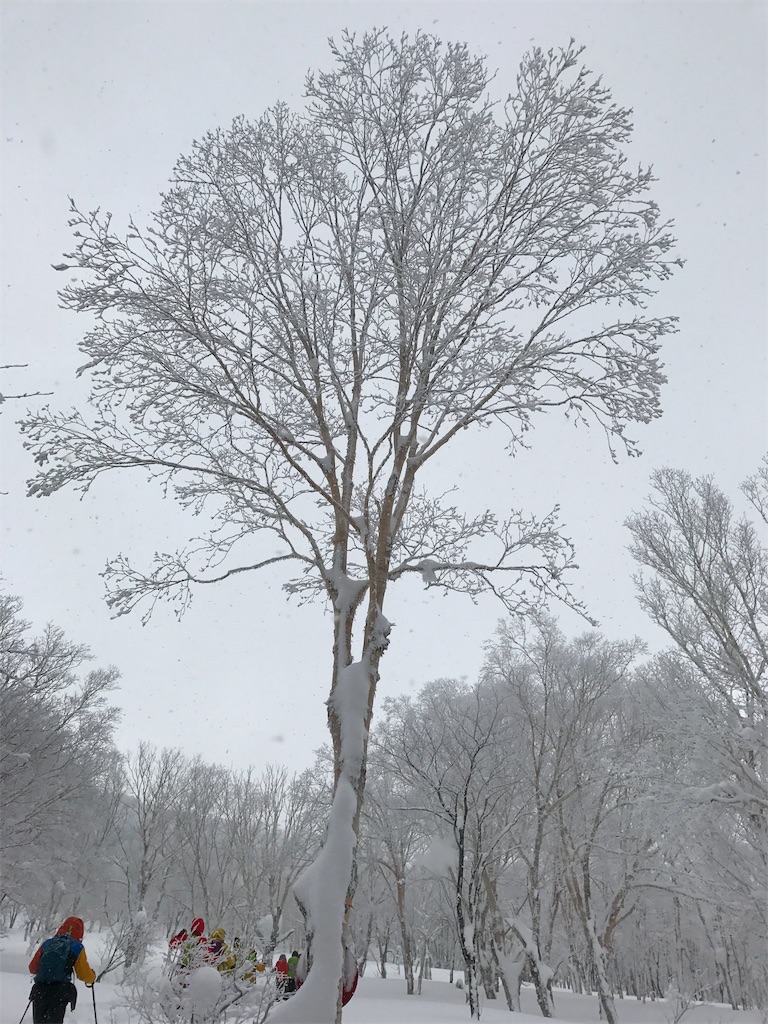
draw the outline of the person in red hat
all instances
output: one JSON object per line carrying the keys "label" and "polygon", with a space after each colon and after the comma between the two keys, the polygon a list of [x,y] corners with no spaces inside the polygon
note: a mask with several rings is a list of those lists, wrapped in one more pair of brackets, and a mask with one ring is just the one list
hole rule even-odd
{"label": "person in red hat", "polygon": [[63,1024],[67,1004],[74,1010],[77,998],[77,990],[72,981],[72,971],[84,984],[92,986],[96,980],[96,974],[89,965],[83,944],[84,924],[79,917],[68,917],[53,937],[45,940],[38,949],[29,964],[29,972],[35,976],[30,998],[33,1009],[33,1024]]}
{"label": "person in red hat", "polygon": [[[200,917],[193,919],[188,936],[184,931],[184,937],[177,944],[180,948],[178,960],[178,967],[181,972],[185,973],[202,964],[204,955],[207,950],[208,941],[204,933],[205,929],[204,920]],[[178,936],[174,936],[170,943],[173,945]]]}
{"label": "person in red hat", "polygon": [[[197,941],[195,944],[205,941],[204,934],[205,927],[203,918],[195,918],[192,922],[190,931],[192,935]],[[175,949],[185,944],[190,937],[190,933],[184,928],[183,928],[169,940],[169,948]]]}

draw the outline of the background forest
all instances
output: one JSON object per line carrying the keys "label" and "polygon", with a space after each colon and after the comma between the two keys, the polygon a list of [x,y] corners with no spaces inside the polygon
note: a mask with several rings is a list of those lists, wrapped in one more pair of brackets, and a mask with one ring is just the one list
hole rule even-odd
{"label": "background forest", "polygon": [[[596,630],[568,638],[550,614],[505,619],[489,631],[483,670],[474,684],[450,678],[427,681],[418,692],[383,702],[372,731],[352,933],[357,961],[402,962],[409,993],[432,966],[475,970],[486,993],[518,1006],[520,980],[533,982],[542,1014],[552,1015],[552,983],[597,993],[606,1020],[615,1019],[614,996],[708,998],[744,1008],[766,1005],[768,802],[765,671],[768,660],[768,556],[759,531],[768,511],[768,461],[743,487],[754,514],[741,518],[713,481],[670,469],[656,472],[647,506],[628,520],[640,605],[671,640],[669,648],[650,657],[640,639],[610,639]],[[118,964],[140,963],[149,947],[198,915],[264,955],[302,944],[302,922],[291,887],[321,846],[332,785],[331,751],[319,749],[313,769],[293,774],[283,766],[238,772],[180,751],[143,744],[125,755],[112,742],[119,711],[110,701],[118,670],[88,667],[89,652],[51,625],[38,635],[23,619],[20,598],[0,598],[0,680],[2,684],[2,926],[23,925],[32,940],[72,912],[114,932]]]}

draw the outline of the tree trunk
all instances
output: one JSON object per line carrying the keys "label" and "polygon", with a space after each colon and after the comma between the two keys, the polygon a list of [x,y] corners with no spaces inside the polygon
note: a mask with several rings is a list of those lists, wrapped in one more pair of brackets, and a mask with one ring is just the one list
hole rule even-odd
{"label": "tree trunk", "polygon": [[542,1016],[550,1018],[554,1016],[554,1008],[551,990],[551,973],[545,978],[544,966],[538,957],[533,955],[527,950],[527,962],[536,993],[537,1000]]}
{"label": "tree trunk", "polygon": [[509,922],[512,930],[522,944],[524,956],[533,982],[539,1007],[544,1017],[554,1017],[554,1008],[551,991],[551,979],[553,973],[549,967],[542,962],[539,950],[538,936],[519,920],[515,919]]}
{"label": "tree trunk", "polygon": [[405,909],[405,881],[400,877],[396,882],[396,901],[398,920],[400,928],[402,945],[403,965],[406,983],[406,995],[414,995],[413,953],[411,940],[407,925]]}
{"label": "tree trunk", "polygon": [[499,968],[509,1010],[517,1012],[521,1011],[520,995],[522,974],[525,963],[525,959],[513,960],[507,956],[502,956],[497,953]]}
{"label": "tree trunk", "polygon": [[506,930],[505,923],[498,905],[497,888],[496,880],[484,868],[483,880],[489,912],[492,949],[492,954],[497,973],[503,987],[508,1008],[511,1011],[520,1009],[520,980],[523,962],[511,961],[507,954]]}
{"label": "tree trunk", "polygon": [[356,838],[354,826],[357,797],[349,780],[343,774],[337,781],[331,806],[325,842],[317,857],[295,884],[295,895],[306,921],[309,971],[306,979],[296,994],[273,1010],[270,1019],[283,1024],[329,1024],[341,1021],[341,980],[343,976],[346,896],[353,873]]}
{"label": "tree trunk", "polygon": [[600,1007],[606,1024],[619,1024],[613,997],[607,977],[604,953],[592,919],[583,922],[586,937],[591,956]]}
{"label": "tree trunk", "polygon": [[478,975],[472,923],[466,919],[462,898],[460,890],[457,894],[457,903],[456,908],[460,947],[464,961],[467,997],[469,1004],[471,1019],[479,1019],[479,998]]}
{"label": "tree trunk", "polygon": [[339,599],[334,601],[335,612],[334,679],[328,703],[329,726],[333,740],[335,781],[325,840],[316,860],[301,874],[294,887],[294,894],[306,920],[308,956],[311,966],[306,980],[296,994],[273,1011],[271,1019],[277,1024],[341,1024],[344,960],[356,882],[356,855],[365,785],[368,737],[380,659],[387,645],[390,625],[370,599],[363,640],[363,659],[351,664],[345,654],[349,649],[354,600],[346,596],[346,604]]}
{"label": "tree trunk", "polygon": [[422,991],[422,983],[427,974],[426,975],[427,955],[427,940],[425,935],[422,947],[422,952],[420,962],[418,982],[418,995],[421,995]]}

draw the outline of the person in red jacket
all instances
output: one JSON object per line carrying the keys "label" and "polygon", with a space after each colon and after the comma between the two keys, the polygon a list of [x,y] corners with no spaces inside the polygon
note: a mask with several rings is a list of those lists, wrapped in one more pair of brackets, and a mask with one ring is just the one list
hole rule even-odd
{"label": "person in red jacket", "polygon": [[53,937],[45,940],[38,949],[29,964],[29,970],[35,977],[30,997],[33,1009],[33,1024],[62,1024],[68,1003],[73,1010],[77,999],[77,991],[71,979],[73,969],[77,978],[91,987],[96,981],[96,974],[89,965],[83,944],[84,924],[79,917],[68,917]]}
{"label": "person in red jacket", "polygon": [[285,954],[280,954],[274,968],[276,979],[277,994],[279,998],[286,998],[285,993],[287,983],[289,967]]}
{"label": "person in red jacket", "polygon": [[174,949],[183,944],[188,938],[189,934],[185,928],[183,928],[169,940],[169,948]]}
{"label": "person in red jacket", "polygon": [[[203,919],[198,917],[193,919],[190,930],[192,936],[195,940],[195,944],[201,943],[205,942],[204,932],[205,928]],[[190,935],[184,927],[168,941],[170,949],[175,949],[185,944],[190,937]]]}

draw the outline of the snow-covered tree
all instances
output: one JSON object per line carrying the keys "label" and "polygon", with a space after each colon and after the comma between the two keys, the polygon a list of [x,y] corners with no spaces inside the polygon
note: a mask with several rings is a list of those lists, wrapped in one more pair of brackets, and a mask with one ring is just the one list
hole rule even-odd
{"label": "snow-covered tree", "polygon": [[[728,724],[729,755],[722,779],[705,794],[712,801],[741,807],[760,839],[768,871],[768,626],[768,551],[753,523],[745,516],[736,520],[732,503],[709,476],[695,480],[685,471],[661,469],[652,475],[654,491],[648,500],[648,509],[630,516],[627,523],[633,539],[631,553],[650,573],[635,576],[641,604],[655,623],[663,629],[700,675],[713,709],[718,706]],[[761,517],[768,506],[768,473],[762,472],[748,481],[744,488]]]}
{"label": "snow-covered tree", "polygon": [[[269,766],[259,781],[258,798],[261,827],[253,854],[259,867],[260,883],[258,891],[260,909],[271,921],[270,933],[266,937],[265,953],[270,956],[279,942],[283,941],[286,931],[284,916],[296,879],[316,854],[322,837],[323,804],[319,799],[313,773],[308,771],[290,776],[285,768]],[[242,812],[247,816],[250,811],[245,807]]]}
{"label": "snow-covered tree", "polygon": [[192,913],[202,915],[210,931],[223,925],[231,915],[239,895],[238,860],[228,824],[225,808],[231,798],[232,774],[221,766],[209,763],[197,756],[185,764],[175,808],[174,828],[176,833],[178,863],[185,880]]}
{"label": "snow-covered tree", "polygon": [[[569,773],[556,789],[558,850],[565,893],[581,934],[604,1018],[610,1024],[615,1024],[617,1017],[608,971],[612,934],[620,917],[630,910],[637,872],[645,867],[642,854],[648,843],[644,834],[639,839],[627,826],[627,811],[633,800],[626,790],[638,787],[635,775],[621,767],[632,759],[632,732],[624,729],[621,701],[628,673],[640,647],[639,643],[609,642],[593,633],[575,640],[571,650],[577,655],[563,662],[560,677],[560,726],[569,736]],[[610,861],[619,861],[619,871],[609,870]]]}
{"label": "snow-covered tree", "polygon": [[[745,515],[737,518],[732,503],[710,476],[695,479],[682,470],[662,469],[652,475],[653,491],[645,508],[628,519],[634,557],[647,571],[636,576],[641,605],[674,642],[675,649],[661,658],[665,667],[652,691],[661,708],[684,708],[683,725],[694,738],[689,745],[691,770],[683,784],[689,801],[719,809],[709,851],[710,895],[720,892],[716,931],[749,937],[738,958],[743,962],[741,990],[747,1000],[768,991],[763,955],[755,952],[755,936],[768,931],[768,685],[768,551],[756,525]],[[764,525],[768,506],[768,460],[742,488]],[[733,915],[721,909],[728,904],[740,924],[723,926]],[[718,939],[714,948],[728,949],[728,942]],[[722,970],[724,984],[731,972]],[[730,992],[738,987],[728,979]]]}
{"label": "snow-covered tree", "polygon": [[425,824],[420,814],[409,813],[410,788],[399,783],[398,778],[377,762],[374,748],[371,765],[373,771],[368,773],[367,794],[363,827],[368,846],[366,864],[368,871],[381,877],[391,898],[399,931],[400,960],[405,978],[407,995],[413,995],[415,990],[414,971],[415,951],[411,932],[412,924],[408,910],[408,878],[414,857],[423,845],[425,837]]}
{"label": "snow-covered tree", "polygon": [[626,691],[629,671],[642,646],[639,642],[610,642],[594,632],[568,641],[552,618],[544,614],[527,623],[503,622],[488,649],[483,678],[507,695],[509,713],[520,729],[516,770],[528,799],[518,836],[517,861],[525,866],[523,894],[509,893],[519,909],[509,914],[510,925],[520,941],[543,1014],[553,1014],[550,984],[553,972],[549,964],[556,918],[569,906],[574,927],[568,937],[568,956],[584,950],[583,960],[596,981],[605,1019],[616,1019],[606,972],[616,927],[633,909],[637,886],[647,878],[649,841],[648,825],[638,808],[639,795],[646,793],[650,766],[645,766],[645,737],[630,716]]}
{"label": "snow-covered tree", "polygon": [[184,761],[181,751],[169,749],[158,750],[149,743],[141,742],[136,750],[125,758],[121,810],[116,823],[115,832],[117,841],[112,874],[118,891],[118,913],[113,922],[126,968],[143,959],[152,926],[158,919],[168,880],[177,866],[177,853],[175,813]]}
{"label": "snow-covered tree", "polygon": [[[724,778],[731,778],[742,751],[737,741],[741,731],[737,713],[723,704],[692,663],[678,650],[663,651],[639,669],[637,699],[654,737],[647,761],[656,767],[649,791],[653,815],[653,832],[663,865],[656,897],[663,888],[665,898],[647,903],[643,913],[646,934],[657,950],[655,983],[662,992],[671,984],[681,996],[729,1001],[734,1007],[764,1005],[768,986],[764,952],[766,932],[765,863],[758,829],[739,801],[731,802],[711,798],[722,791]],[[645,967],[640,971],[643,987],[649,984]]]}
{"label": "snow-covered tree", "polygon": [[256,926],[263,914],[260,907],[258,894],[261,886],[263,873],[260,863],[260,839],[263,829],[263,819],[258,776],[252,768],[234,776],[228,790],[228,798],[223,808],[226,824],[226,830],[232,849],[237,872],[236,896],[231,919],[233,934],[250,938],[255,936]]}
{"label": "snow-covered tree", "polygon": [[167,488],[185,508],[212,516],[213,530],[176,554],[159,554],[152,568],[133,568],[122,556],[107,568],[111,607],[119,614],[171,597],[186,605],[193,587],[276,564],[295,571],[286,588],[304,599],[319,595],[333,607],[333,662],[328,709],[335,761],[335,788],[325,847],[298,887],[314,946],[313,968],[303,989],[278,1012],[283,1020],[331,1021],[339,1012],[345,909],[351,902],[370,719],[390,626],[384,613],[389,586],[409,574],[420,575],[428,586],[500,597],[510,611],[524,609],[547,593],[569,599],[566,581],[574,561],[554,511],[539,517],[517,511],[465,513],[430,490],[426,472],[463,432],[502,423],[512,454],[527,440],[540,414],[556,409],[601,427],[611,447],[636,452],[625,427],[660,415],[659,339],[674,329],[673,319],[649,314],[645,302],[672,272],[672,239],[650,194],[652,172],[630,168],[621,150],[631,135],[631,112],[616,105],[602,82],[581,66],[578,48],[531,52],[520,64],[516,91],[502,104],[489,99],[491,77],[483,60],[423,33],[397,40],[377,31],[332,44],[335,67],[307,78],[305,107],[294,115],[282,103],[254,122],[239,117],[230,127],[208,133],[180,162],[149,226],[131,222],[123,235],[108,214],[71,209],[76,247],[57,268],[75,274],[60,296],[65,307],[94,317],[81,346],[93,384],[91,410],[31,414],[21,428],[40,468],[29,493],[43,497],[69,485],[85,492],[106,472],[137,469]]}
{"label": "snow-covered tree", "polygon": [[117,756],[111,741],[119,711],[107,702],[119,675],[115,668],[93,670],[80,674],[90,655],[86,647],[68,641],[61,630],[49,624],[40,636],[31,636],[29,623],[21,618],[21,600],[0,594],[0,851],[3,861],[3,897],[28,910],[31,917],[48,927],[78,875],[72,861],[75,834],[88,832],[94,807],[104,810],[103,785]]}
{"label": "snow-covered tree", "polygon": [[504,965],[494,955],[492,930],[484,926],[488,908],[488,878],[498,863],[503,863],[517,815],[515,779],[504,771],[504,753],[510,737],[505,728],[503,703],[496,694],[449,680],[440,680],[427,685],[414,701],[407,697],[385,701],[385,718],[375,733],[376,759],[388,774],[400,779],[414,791],[409,800],[414,812],[432,819],[433,840],[421,859],[446,881],[450,890],[457,938],[464,963],[471,1017],[480,1015],[479,985],[485,983],[488,994],[494,988],[488,977],[492,965],[503,972]]}
{"label": "snow-covered tree", "polygon": [[[754,524],[745,515],[736,520],[732,504],[710,476],[694,479],[683,470],[661,469],[652,474],[653,493],[647,500],[648,508],[626,520],[632,536],[632,554],[651,574],[638,573],[636,579],[640,602],[655,623],[667,633],[720,697],[740,711],[746,725],[754,725],[754,715],[764,713],[767,701],[765,681],[768,670],[768,553]],[[747,484],[758,510],[768,502],[768,477],[757,476]]]}
{"label": "snow-covered tree", "polygon": [[517,859],[524,872],[523,885],[506,917],[522,949],[521,969],[524,962],[536,990],[539,1007],[546,1017],[554,1014],[550,983],[552,972],[548,963],[555,920],[561,903],[562,881],[556,874],[552,834],[555,827],[560,792],[569,792],[573,735],[558,697],[562,684],[561,668],[564,658],[565,638],[554,620],[545,614],[530,620],[506,620],[499,624],[495,637],[487,646],[483,675],[488,684],[503,692],[518,727],[515,771],[527,794],[516,844]]}

